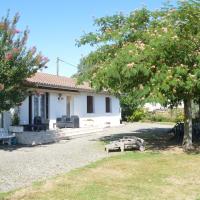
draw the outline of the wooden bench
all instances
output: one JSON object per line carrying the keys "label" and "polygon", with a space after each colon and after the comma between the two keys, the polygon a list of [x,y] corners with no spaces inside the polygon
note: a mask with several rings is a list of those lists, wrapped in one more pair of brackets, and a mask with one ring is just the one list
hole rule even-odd
{"label": "wooden bench", "polygon": [[1,140],[3,144],[6,144],[11,145],[11,142],[14,137],[15,139],[15,136],[13,135],[9,135],[8,131],[3,128],[0,128],[0,142]]}

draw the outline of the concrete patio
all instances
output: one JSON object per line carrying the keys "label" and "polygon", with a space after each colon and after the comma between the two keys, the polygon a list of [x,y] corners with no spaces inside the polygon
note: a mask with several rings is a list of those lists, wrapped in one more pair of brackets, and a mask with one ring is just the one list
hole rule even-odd
{"label": "concrete patio", "polygon": [[105,128],[91,127],[87,127],[83,128],[66,128],[53,130],[34,132],[30,132],[26,131],[21,133],[17,133],[15,134],[17,139],[17,144],[26,145],[36,145],[47,144],[57,142],[61,140],[67,140],[78,137],[81,137],[86,134],[91,134],[97,132],[103,131],[104,129]]}

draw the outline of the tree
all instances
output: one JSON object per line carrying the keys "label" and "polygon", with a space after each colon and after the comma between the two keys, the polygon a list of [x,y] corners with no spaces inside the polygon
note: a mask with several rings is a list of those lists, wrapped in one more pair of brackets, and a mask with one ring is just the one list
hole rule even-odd
{"label": "tree", "polygon": [[41,53],[36,54],[36,48],[27,49],[26,44],[28,37],[29,30],[21,31],[16,28],[19,18],[18,14],[15,15],[11,21],[9,18],[9,13],[7,16],[1,19],[0,24],[0,83],[4,86],[2,91],[0,93],[0,112],[8,110],[13,107],[20,104],[25,98],[27,94],[28,89],[25,83],[26,79],[31,76],[44,66],[48,62],[48,58],[42,56]]}
{"label": "tree", "polygon": [[78,42],[78,45],[82,45],[89,44],[93,46],[97,45],[96,50],[92,52],[86,57],[82,58],[78,73],[80,81],[86,80],[90,80],[92,86],[98,90],[105,89],[112,93],[117,95],[124,94],[132,94],[136,91],[141,91],[146,90],[144,97],[159,99],[165,105],[175,106],[184,101],[185,124],[183,145],[187,149],[192,148],[192,123],[191,104],[192,100],[199,99],[200,85],[200,2],[197,0],[189,0],[187,1],[179,1],[177,7],[167,6],[156,11],[150,11],[145,8],[132,12],[127,16],[120,14],[96,19],[95,23],[98,27],[96,32],[83,35]]}
{"label": "tree", "polygon": [[4,85],[2,84],[0,84],[0,90],[1,92],[4,88]]}

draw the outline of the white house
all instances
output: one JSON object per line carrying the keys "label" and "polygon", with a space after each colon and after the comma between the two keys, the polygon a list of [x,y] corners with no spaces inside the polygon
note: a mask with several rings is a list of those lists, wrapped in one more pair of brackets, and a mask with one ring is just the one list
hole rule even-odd
{"label": "white house", "polygon": [[[119,99],[114,96],[110,95],[106,92],[96,93],[89,85],[85,83],[82,85],[76,85],[76,81],[75,79],[38,72],[32,77],[27,79],[27,83],[30,88],[30,94],[22,103],[19,107],[20,124],[25,125],[32,124],[35,116],[39,116],[43,118],[49,120],[49,125],[50,129],[53,129],[57,118],[65,115],[69,116],[76,115],[79,117],[80,127],[93,126],[97,126],[101,127],[108,126],[116,126],[120,124],[121,114],[120,104]],[[4,113],[4,117],[0,117],[0,126],[7,127],[10,122],[10,118],[8,113]]]}

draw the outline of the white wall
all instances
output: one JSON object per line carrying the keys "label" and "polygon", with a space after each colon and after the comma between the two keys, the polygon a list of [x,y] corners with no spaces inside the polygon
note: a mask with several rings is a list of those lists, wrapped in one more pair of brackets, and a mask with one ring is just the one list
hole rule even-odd
{"label": "white wall", "polygon": [[7,112],[3,112],[3,124],[4,122],[3,127],[8,130],[10,125],[11,125],[12,121],[11,123],[11,114],[8,110]]}
{"label": "white wall", "polygon": [[63,116],[61,115],[66,115],[67,107],[66,109],[67,104],[66,95],[62,95],[62,99],[59,100],[58,97],[58,93],[50,93],[49,96],[49,121],[50,119],[49,126],[51,130],[53,127],[53,123],[57,122],[56,121],[56,118]]}
{"label": "white wall", "polygon": [[20,107],[19,108],[20,123],[20,124],[25,125],[25,124],[29,124],[29,97],[27,97],[22,103]]}
{"label": "white wall", "polygon": [[[74,115],[78,115],[80,118],[80,127],[95,126],[103,127],[108,126],[116,126],[120,124],[121,115],[119,99],[113,96],[110,96],[102,94],[92,94],[82,93],[78,96],[74,96]],[[94,103],[94,113],[87,113],[87,96],[89,95],[94,97],[93,101]],[[110,97],[111,99],[111,113],[106,113],[105,108],[105,97]]]}
{"label": "white wall", "polygon": [[[53,124],[56,122],[56,118],[60,117],[67,114],[67,100],[66,95],[71,96],[71,115],[78,115],[80,119],[80,127],[93,126],[105,127],[106,126],[116,126],[120,124],[121,115],[120,106],[119,100],[115,97],[114,96],[110,96],[111,100],[111,113],[106,113],[105,110],[105,97],[108,97],[108,95],[102,94],[84,93],[80,93],[76,95],[64,94],[62,94],[62,99],[59,100],[58,97],[59,92],[53,92],[49,93],[49,126],[51,130],[53,128]],[[22,104],[20,107],[20,123],[23,124],[29,124],[28,97]],[[87,95],[94,96],[94,113],[87,113]],[[33,110],[34,113],[34,107],[32,110]]]}

